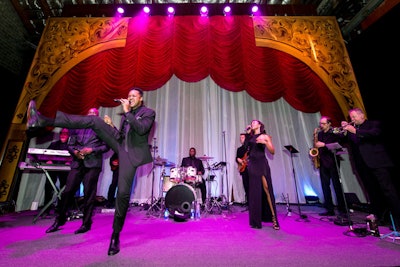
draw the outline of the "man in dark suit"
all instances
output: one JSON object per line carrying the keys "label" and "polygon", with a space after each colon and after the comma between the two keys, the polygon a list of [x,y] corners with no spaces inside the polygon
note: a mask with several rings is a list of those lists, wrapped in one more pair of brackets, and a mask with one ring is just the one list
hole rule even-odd
{"label": "man in dark suit", "polygon": [[[196,157],[196,149],[192,146],[189,150],[189,156],[183,158],[181,163],[181,167],[192,167],[196,168],[197,173],[195,174],[203,176],[205,172],[205,170],[202,162],[203,161]],[[204,178],[202,176],[202,182],[197,185],[200,188],[202,197],[202,205],[204,208],[204,206],[206,202],[206,186]]]}
{"label": "man in dark suit", "polygon": [[105,115],[104,120],[96,116],[84,116],[67,114],[58,111],[55,118],[51,119],[40,114],[36,109],[35,102],[31,101],[28,108],[27,129],[39,128],[47,126],[53,126],[69,128],[91,128],[114,152],[118,153],[120,166],[119,171],[118,187],[113,225],[113,231],[108,251],[108,255],[116,255],[120,250],[120,241],[119,237],[123,227],[129,206],[131,189],[137,168],[142,165],[152,162],[153,160],[148,142],[149,135],[154,124],[156,112],[143,104],[143,91],[139,88],[134,87],[130,90],[126,99],[122,98],[118,100],[121,104],[123,111],[120,130],[115,127],[109,117]]}
{"label": "man in dark suit", "polygon": [[[400,226],[400,199],[394,185],[391,174],[394,165],[384,146],[380,122],[376,121],[367,120],[362,109],[358,108],[349,110],[349,116],[352,123],[342,122],[341,125],[344,131],[343,135],[347,137],[350,144],[351,152],[357,172],[367,192],[371,206],[371,215],[367,216],[368,220],[377,216],[382,215],[382,208],[387,204],[395,222],[396,227]],[[381,196],[385,196],[383,200]]]}
{"label": "man in dark suit", "polygon": [[[65,224],[67,220],[67,215],[68,209],[81,183],[83,183],[84,190],[83,205],[83,218],[81,227],[75,231],[75,234],[85,233],[91,229],[93,213],[95,206],[97,191],[97,186],[99,175],[102,171],[103,159],[103,153],[107,152],[109,148],[102,140],[98,138],[95,132],[91,129],[71,129],[67,149],[72,156],[71,169],[67,177],[65,190],[62,193],[59,205],[57,207],[58,214],[53,225],[46,230],[46,234],[57,231],[59,227]],[[99,117],[99,113],[97,108],[91,108],[86,115]]]}

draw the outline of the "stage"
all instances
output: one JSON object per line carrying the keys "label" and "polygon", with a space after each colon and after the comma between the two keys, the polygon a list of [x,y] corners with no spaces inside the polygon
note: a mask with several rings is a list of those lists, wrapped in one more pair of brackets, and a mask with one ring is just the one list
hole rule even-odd
{"label": "stage", "polygon": [[[4,214],[0,216],[0,266],[97,266],[256,266],[400,266],[400,239],[391,237],[380,238],[367,233],[365,217],[366,213],[352,210],[350,217],[355,230],[366,235],[357,237],[346,234],[350,229],[348,225],[335,225],[335,217],[321,217],[317,214],[324,211],[319,205],[300,205],[300,216],[298,206],[290,205],[291,212],[289,214],[286,205],[278,204],[278,216],[281,230],[273,230],[271,223],[263,223],[262,229],[253,229],[249,227],[247,210],[244,206],[237,204],[223,206],[221,211],[203,212],[199,219],[188,219],[182,222],[170,217],[166,220],[163,215],[155,210],[149,212],[148,205],[132,205],[128,213],[123,231],[120,236],[121,242],[121,252],[114,256],[108,256],[107,252],[112,230],[113,210],[97,207],[91,231],[77,235],[73,233],[81,226],[81,219],[70,220],[55,233],[46,234],[45,230],[54,222],[54,216],[41,217],[33,224],[33,220],[39,211],[27,211]],[[392,232],[388,226],[379,226],[381,236]]]}

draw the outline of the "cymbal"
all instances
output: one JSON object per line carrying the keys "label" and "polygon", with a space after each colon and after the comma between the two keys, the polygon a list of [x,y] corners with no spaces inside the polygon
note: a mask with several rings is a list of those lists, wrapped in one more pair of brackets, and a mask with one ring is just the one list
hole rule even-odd
{"label": "cymbal", "polygon": [[175,163],[165,160],[166,161],[156,161],[155,159],[154,164],[154,165],[159,166],[171,167],[175,167]]}
{"label": "cymbal", "polygon": [[200,156],[202,157],[197,157],[201,160],[209,160],[214,158],[215,157],[204,156]]}
{"label": "cymbal", "polygon": [[168,161],[168,159],[162,158],[159,156],[155,158],[154,157],[154,162],[164,162]]}

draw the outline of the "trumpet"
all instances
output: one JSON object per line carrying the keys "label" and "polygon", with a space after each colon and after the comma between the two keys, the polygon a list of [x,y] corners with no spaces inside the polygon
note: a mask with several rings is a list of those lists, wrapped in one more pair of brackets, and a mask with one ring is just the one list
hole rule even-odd
{"label": "trumpet", "polygon": [[355,125],[355,123],[354,122],[350,122],[345,125],[346,126],[337,127],[332,128],[332,132],[335,134],[341,134],[345,132],[347,131],[343,129],[345,128],[343,127],[346,127],[348,125],[356,126]]}

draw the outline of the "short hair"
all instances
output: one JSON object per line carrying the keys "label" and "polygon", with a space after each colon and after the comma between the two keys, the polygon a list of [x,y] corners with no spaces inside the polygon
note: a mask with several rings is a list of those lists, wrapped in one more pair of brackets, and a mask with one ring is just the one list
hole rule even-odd
{"label": "short hair", "polygon": [[332,123],[332,119],[328,116],[321,116],[321,119],[325,118],[327,122],[328,123]]}
{"label": "short hair", "polygon": [[134,90],[138,92],[139,92],[140,96],[143,96],[143,92],[144,93],[142,89],[137,87],[134,87],[130,89],[130,91]]}
{"label": "short hair", "polygon": [[364,114],[364,112],[361,108],[357,107],[351,109],[350,108],[349,113],[352,112],[356,112],[362,114]]}

